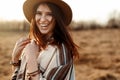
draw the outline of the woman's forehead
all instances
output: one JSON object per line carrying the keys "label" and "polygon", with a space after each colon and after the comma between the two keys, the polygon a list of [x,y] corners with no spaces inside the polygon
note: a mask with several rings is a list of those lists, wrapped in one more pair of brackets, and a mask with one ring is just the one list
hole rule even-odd
{"label": "woman's forehead", "polygon": [[42,3],[38,5],[37,10],[38,12],[38,10],[41,11],[46,11],[51,12],[51,11],[48,5],[44,3]]}

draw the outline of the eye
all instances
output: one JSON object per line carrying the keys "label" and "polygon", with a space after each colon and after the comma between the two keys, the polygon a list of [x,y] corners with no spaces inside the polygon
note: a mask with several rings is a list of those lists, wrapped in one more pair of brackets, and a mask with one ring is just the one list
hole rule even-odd
{"label": "eye", "polygon": [[37,10],[35,14],[38,15],[42,15],[42,13],[38,11]]}
{"label": "eye", "polygon": [[45,15],[52,16],[53,16],[52,12],[49,12]]}
{"label": "eye", "polygon": [[50,16],[53,16],[53,14],[51,13],[47,14]]}
{"label": "eye", "polygon": [[49,16],[53,17],[53,14],[51,13],[47,13],[47,16]]}

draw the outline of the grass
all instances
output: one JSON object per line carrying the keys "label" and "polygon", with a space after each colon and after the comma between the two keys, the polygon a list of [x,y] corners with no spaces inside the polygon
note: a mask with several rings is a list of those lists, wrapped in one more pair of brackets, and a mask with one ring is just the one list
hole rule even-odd
{"label": "grass", "polygon": [[[77,31],[72,31],[72,36],[76,44],[80,46],[82,48],[80,49],[79,50],[80,54],[80,58],[79,62],[75,64],[75,66],[76,80],[94,80],[99,77],[102,76],[104,76],[109,73],[110,74],[114,75],[115,77],[119,77],[120,71],[120,67],[119,69],[120,63],[120,43],[120,39],[119,35],[120,33],[120,29],[98,29],[94,30],[85,30]],[[9,63],[11,59],[11,54],[16,41],[20,38],[27,35],[27,32],[7,31],[0,31],[0,76],[1,80],[9,80],[11,76],[12,72],[11,71],[11,65],[9,65]]]}
{"label": "grass", "polygon": [[9,63],[11,59],[11,56],[12,50],[14,46],[16,41],[21,37],[26,35],[28,33],[26,32],[21,32],[7,31],[0,31],[0,74],[1,80],[9,80],[11,76],[11,72],[12,74],[11,69],[11,65]]}

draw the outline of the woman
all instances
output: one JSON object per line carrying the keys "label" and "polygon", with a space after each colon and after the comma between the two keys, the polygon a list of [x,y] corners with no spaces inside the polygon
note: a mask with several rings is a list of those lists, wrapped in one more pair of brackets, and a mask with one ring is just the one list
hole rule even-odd
{"label": "woman", "polygon": [[70,35],[67,30],[67,27],[70,23],[72,19],[72,11],[68,4],[67,4],[61,0],[26,0],[23,6],[23,11],[26,18],[30,23],[30,31],[29,38],[23,38],[17,41],[12,54],[12,59],[11,63],[13,66],[15,71],[13,76],[13,80],[16,78],[16,80],[75,80],[73,63],[73,59],[80,56],[79,55],[76,46],[73,41]]}

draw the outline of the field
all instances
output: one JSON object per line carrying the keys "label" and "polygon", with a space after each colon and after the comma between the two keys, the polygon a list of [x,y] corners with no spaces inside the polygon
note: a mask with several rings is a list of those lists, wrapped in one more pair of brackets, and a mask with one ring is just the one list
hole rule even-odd
{"label": "field", "polygon": [[[94,30],[88,30],[72,31],[72,36],[76,44],[80,46],[79,50],[80,54],[80,60],[75,63],[75,68],[76,80],[120,80],[120,29],[98,29]],[[16,40],[17,40],[21,37],[28,35],[26,34],[28,33],[24,32],[0,31],[0,80],[9,80],[11,76],[11,65],[9,65],[10,59],[11,61],[11,56],[12,50],[15,44]]]}

